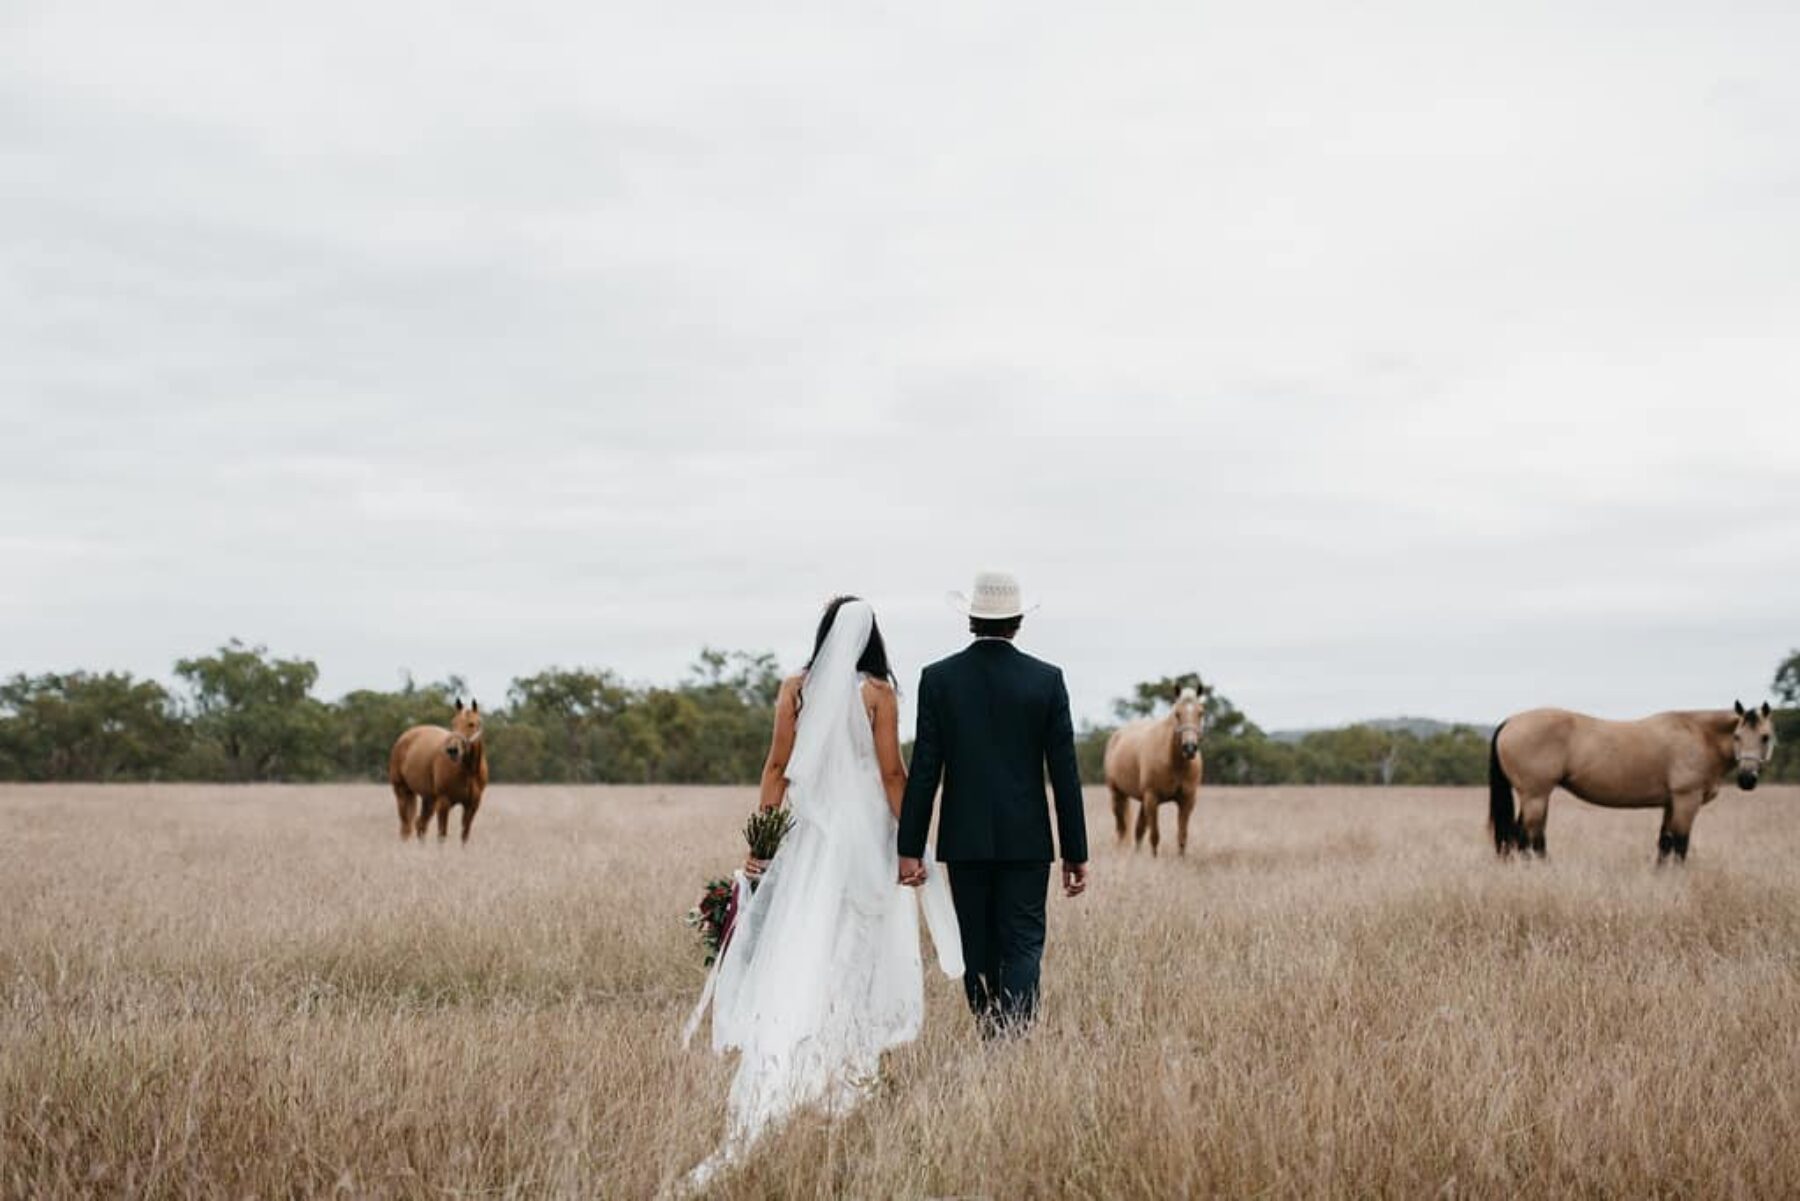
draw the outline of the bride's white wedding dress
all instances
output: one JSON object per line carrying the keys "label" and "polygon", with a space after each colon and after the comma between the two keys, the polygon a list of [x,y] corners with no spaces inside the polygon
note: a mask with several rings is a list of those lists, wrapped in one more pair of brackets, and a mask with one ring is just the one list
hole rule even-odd
{"label": "bride's white wedding dress", "polygon": [[[713,1048],[741,1053],[728,1098],[728,1129],[722,1148],[689,1176],[689,1186],[701,1185],[745,1153],[761,1135],[799,1108],[816,1105],[839,1114],[858,1102],[876,1076],[882,1052],[917,1038],[923,1015],[923,978],[917,904],[911,890],[899,885],[894,821],[882,786],[857,663],[867,645],[873,617],[867,604],[855,601],[842,606],[803,684],[795,743],[787,771],[787,801],[795,822],[740,916],[710,984]],[[962,975],[962,953],[947,884],[935,862],[921,897],[942,968],[953,977]]]}

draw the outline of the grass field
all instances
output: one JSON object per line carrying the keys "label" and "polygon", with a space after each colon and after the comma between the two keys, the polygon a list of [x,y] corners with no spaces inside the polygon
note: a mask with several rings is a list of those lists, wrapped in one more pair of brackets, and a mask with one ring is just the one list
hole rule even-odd
{"label": "grass field", "polygon": [[[1043,1024],[1027,1041],[992,1048],[976,1041],[955,985],[932,975],[926,1038],[890,1058],[879,1093],[845,1121],[797,1120],[719,1191],[739,1196],[1368,1195],[1794,1196],[1800,1184],[1800,789],[1728,794],[1701,816],[1686,870],[1652,871],[1657,817],[1553,804],[1548,865],[1496,864],[1483,831],[1486,797],[1474,791],[1214,790],[1202,797],[1196,852],[1183,862],[1119,852],[1095,797],[1096,882],[1080,902],[1053,901]],[[703,976],[683,915],[703,877],[735,862],[748,790],[514,788],[493,788],[469,849],[397,844],[392,802],[382,788],[0,788],[0,1191],[7,1196],[648,1196],[707,1153],[720,1133],[728,1063],[677,1049],[676,1032]]]}

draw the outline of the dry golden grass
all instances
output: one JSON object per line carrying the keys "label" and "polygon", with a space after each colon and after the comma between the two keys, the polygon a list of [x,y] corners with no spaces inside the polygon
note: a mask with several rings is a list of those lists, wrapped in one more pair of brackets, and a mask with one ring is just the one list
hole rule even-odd
{"label": "dry golden grass", "polygon": [[[991,1048],[977,1043],[954,985],[932,976],[927,1037],[891,1059],[879,1094],[842,1122],[801,1119],[767,1143],[724,1195],[1449,1195],[1776,1196],[1800,1193],[1800,1026],[1800,791],[1729,794],[1701,817],[1686,871],[1652,871],[1656,816],[1598,811],[1558,798],[1548,866],[1493,863],[1477,791],[1211,790],[1200,802],[1197,857],[1151,861],[1110,846],[1110,818],[1096,806],[1097,883],[1081,902],[1053,901],[1043,1024],[1027,1041]],[[676,1031],[702,976],[682,915],[704,875],[734,862],[747,790],[497,788],[491,792],[470,849],[400,846],[382,788],[135,788],[0,789],[0,1191],[9,1196],[648,1196],[702,1157],[720,1133],[728,1064],[676,1048]]]}

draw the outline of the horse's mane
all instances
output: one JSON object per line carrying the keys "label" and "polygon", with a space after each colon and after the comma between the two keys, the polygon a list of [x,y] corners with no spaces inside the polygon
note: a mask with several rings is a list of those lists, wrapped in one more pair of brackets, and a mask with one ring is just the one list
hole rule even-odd
{"label": "horse's mane", "polygon": [[1729,733],[1735,731],[1739,718],[1731,709],[1710,709],[1708,710],[1684,710],[1674,711],[1671,715],[1681,718],[1701,727],[1712,733]]}

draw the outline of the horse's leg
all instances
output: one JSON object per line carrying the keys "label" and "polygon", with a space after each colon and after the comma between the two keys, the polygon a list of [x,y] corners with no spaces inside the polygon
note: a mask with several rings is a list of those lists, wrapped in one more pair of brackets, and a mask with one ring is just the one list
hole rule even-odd
{"label": "horse's leg", "polygon": [[449,812],[451,805],[447,797],[439,797],[435,810],[438,832],[438,838],[440,842],[447,840]]}
{"label": "horse's leg", "polygon": [[1541,793],[1520,792],[1520,803],[1518,843],[1520,850],[1528,856],[1547,857],[1545,833],[1550,792],[1547,790]]}
{"label": "horse's leg", "polygon": [[1667,861],[1674,849],[1674,840],[1671,828],[1672,816],[1672,804],[1664,806],[1662,820],[1659,832],[1656,865],[1661,868]]}
{"label": "horse's leg", "polygon": [[1139,832],[1140,840],[1147,829],[1152,854],[1154,858],[1159,853],[1160,835],[1159,810],[1160,798],[1152,794],[1144,796],[1140,813]]}
{"label": "horse's leg", "polygon": [[[1667,812],[1665,833],[1668,843],[1668,850],[1674,854],[1677,863],[1685,863],[1689,846],[1689,839],[1693,822],[1703,802],[1701,792],[1690,792],[1675,795]],[[1666,858],[1659,843],[1659,862]]]}
{"label": "horse's leg", "polygon": [[1117,787],[1109,785],[1118,841],[1122,845],[1127,838],[1130,797]]}
{"label": "horse's leg", "polygon": [[1192,792],[1178,798],[1178,855],[1185,856],[1187,847],[1190,817],[1195,806],[1196,798]]}
{"label": "horse's leg", "polygon": [[420,798],[420,807],[414,828],[416,836],[422,843],[425,839],[429,829],[429,825],[436,801],[435,797],[423,794]]}
{"label": "horse's leg", "polygon": [[461,844],[466,845],[469,840],[472,824],[479,806],[479,799],[471,798],[464,806],[461,827]]}
{"label": "horse's leg", "polygon": [[393,789],[396,799],[400,828],[400,839],[405,842],[412,834],[417,815],[418,799],[409,787],[402,782],[394,782]]}

